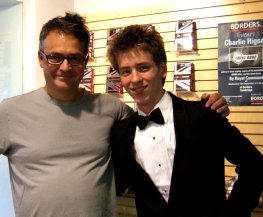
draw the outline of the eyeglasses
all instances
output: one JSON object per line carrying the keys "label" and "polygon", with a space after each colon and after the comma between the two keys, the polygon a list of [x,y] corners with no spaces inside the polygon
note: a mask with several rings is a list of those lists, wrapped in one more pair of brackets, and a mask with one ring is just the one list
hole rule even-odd
{"label": "eyeglasses", "polygon": [[49,55],[45,54],[41,49],[40,52],[46,59],[49,64],[55,65],[59,65],[63,63],[65,59],[73,66],[81,65],[88,56],[81,55],[71,56],[65,56],[57,54],[51,54]]}

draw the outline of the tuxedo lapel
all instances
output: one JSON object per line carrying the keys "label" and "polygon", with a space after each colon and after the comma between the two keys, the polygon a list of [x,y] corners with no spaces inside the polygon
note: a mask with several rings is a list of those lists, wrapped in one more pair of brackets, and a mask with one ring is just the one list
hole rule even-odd
{"label": "tuxedo lapel", "polygon": [[[127,156],[131,155],[129,153],[132,153],[133,158],[134,156],[134,140],[136,129],[136,119],[134,115],[130,117],[121,121],[121,125],[119,127],[119,133],[118,137],[121,138],[122,142],[125,141],[123,148],[123,149],[120,150],[126,152],[123,156]],[[122,133],[124,135],[119,135]],[[124,129],[126,130],[123,130]],[[128,154],[127,152],[128,151]]]}
{"label": "tuxedo lapel", "polygon": [[112,128],[111,133],[110,141],[112,152],[112,156],[114,167],[115,177],[116,189],[117,195],[122,195],[126,189],[130,184],[130,162],[132,162],[132,155],[131,155],[133,147],[133,143],[135,132],[136,127],[134,117],[132,116],[130,117],[122,120],[115,123]]}
{"label": "tuxedo lapel", "polygon": [[169,208],[175,209],[174,204],[181,204],[177,202],[180,201],[180,195],[184,193],[182,190],[182,186],[184,185],[184,181],[186,177],[187,169],[189,162],[189,158],[191,151],[190,140],[191,140],[189,120],[186,104],[183,100],[177,97],[170,93],[173,101],[173,108],[174,122],[176,141],[176,148],[175,152],[173,169],[171,182],[169,200],[169,204],[173,204],[173,207]]}

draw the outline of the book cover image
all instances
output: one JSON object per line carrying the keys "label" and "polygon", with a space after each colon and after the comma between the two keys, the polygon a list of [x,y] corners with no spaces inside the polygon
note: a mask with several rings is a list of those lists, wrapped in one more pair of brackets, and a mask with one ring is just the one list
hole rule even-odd
{"label": "book cover image", "polygon": [[151,24],[145,24],[144,27],[145,27],[147,31],[151,31],[155,29],[155,26]]}
{"label": "book cover image", "polygon": [[94,93],[94,69],[90,67],[87,67],[85,70],[84,75],[80,83],[80,87],[84,88],[91,93]]}
{"label": "book cover image", "polygon": [[118,33],[122,28],[123,27],[117,27],[119,28],[114,28],[108,29],[107,44],[108,46],[112,40]]}
{"label": "book cover image", "polygon": [[181,20],[176,22],[175,31],[175,51],[178,53],[183,53],[192,52],[197,50],[196,36],[195,31],[195,22],[194,22],[191,20]]}
{"label": "book cover image", "polygon": [[189,92],[193,91],[192,79],[193,69],[193,64],[190,62],[175,62],[174,67],[174,91],[177,92]]}
{"label": "book cover image", "polygon": [[93,59],[94,57],[94,32],[90,32],[90,36],[89,49],[89,58]]}
{"label": "book cover image", "polygon": [[106,90],[107,93],[118,94],[122,94],[123,92],[123,88],[121,84],[120,77],[119,73],[111,67],[108,67],[107,79]]}

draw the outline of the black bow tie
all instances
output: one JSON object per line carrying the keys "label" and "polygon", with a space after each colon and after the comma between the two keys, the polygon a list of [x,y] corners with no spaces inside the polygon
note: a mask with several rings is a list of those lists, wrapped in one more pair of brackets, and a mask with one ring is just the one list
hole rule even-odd
{"label": "black bow tie", "polygon": [[151,121],[152,121],[158,124],[164,124],[164,119],[161,112],[159,108],[157,108],[151,112],[149,116],[142,116],[137,114],[136,116],[137,124],[137,125],[141,130],[145,128],[150,120]]}

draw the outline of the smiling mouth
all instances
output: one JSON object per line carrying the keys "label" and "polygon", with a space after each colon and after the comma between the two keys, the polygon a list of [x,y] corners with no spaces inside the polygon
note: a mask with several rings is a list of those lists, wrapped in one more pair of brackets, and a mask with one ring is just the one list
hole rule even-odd
{"label": "smiling mouth", "polygon": [[139,86],[141,87],[130,88],[132,92],[136,93],[134,94],[139,94],[143,92],[145,90],[146,86]]}
{"label": "smiling mouth", "polygon": [[62,75],[56,75],[56,77],[64,79],[62,78],[66,78],[65,79],[74,77],[74,74],[64,74]]}

